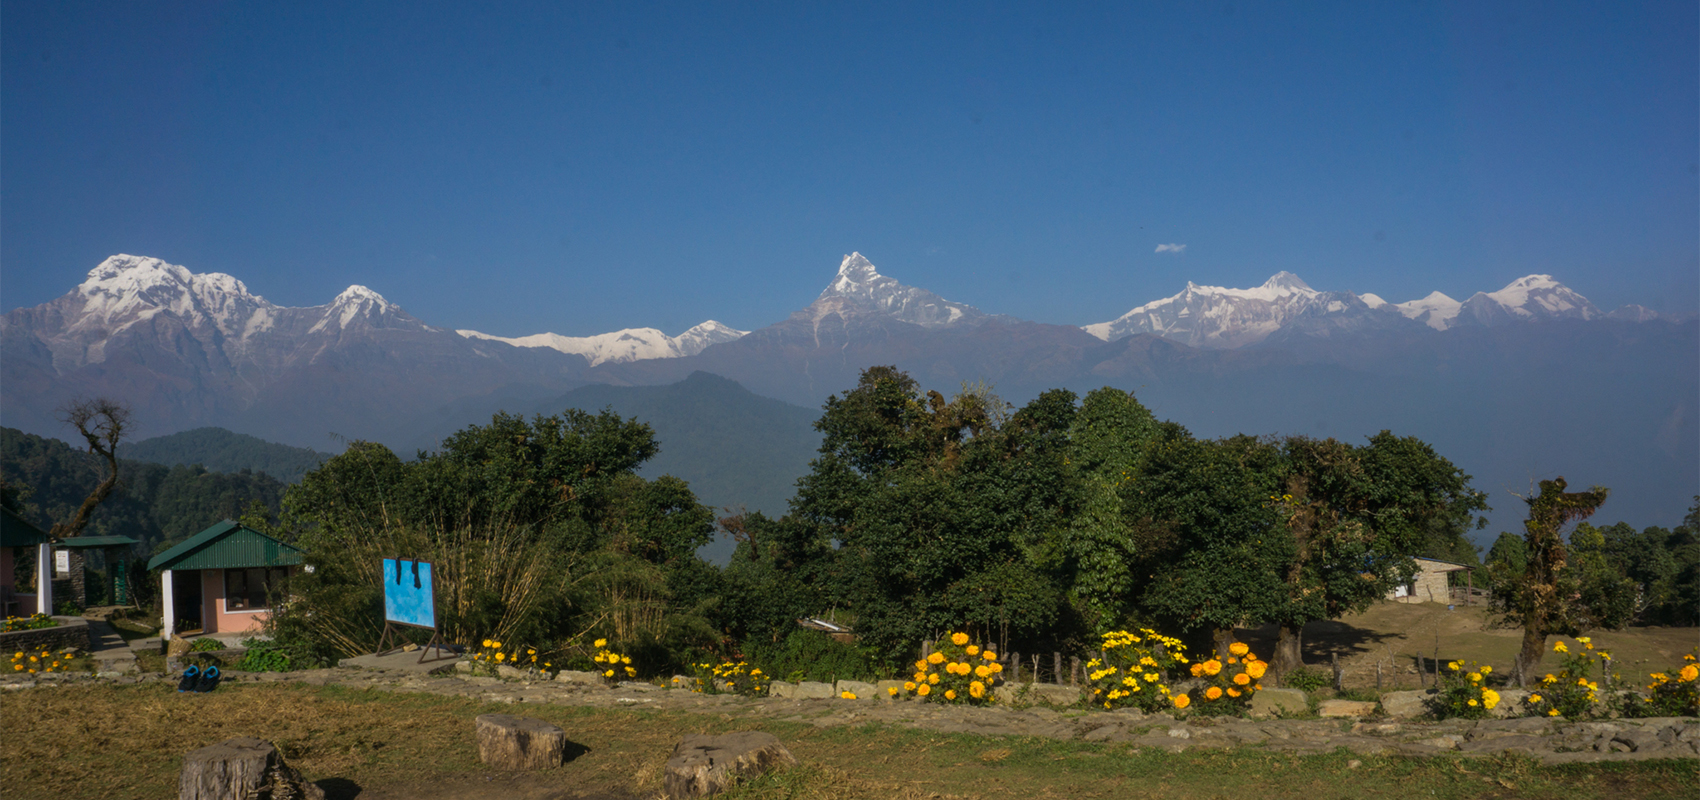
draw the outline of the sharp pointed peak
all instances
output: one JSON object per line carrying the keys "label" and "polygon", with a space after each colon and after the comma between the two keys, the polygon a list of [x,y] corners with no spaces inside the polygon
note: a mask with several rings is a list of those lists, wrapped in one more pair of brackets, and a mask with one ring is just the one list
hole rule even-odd
{"label": "sharp pointed peak", "polygon": [[353,284],[341,292],[333,301],[332,305],[340,305],[349,303],[372,302],[382,305],[392,305],[381,294],[363,285]]}
{"label": "sharp pointed peak", "polygon": [[1312,288],[1296,275],[1290,272],[1283,270],[1274,274],[1263,284],[1263,288],[1276,289],[1283,289],[1306,292],[1315,292]]}

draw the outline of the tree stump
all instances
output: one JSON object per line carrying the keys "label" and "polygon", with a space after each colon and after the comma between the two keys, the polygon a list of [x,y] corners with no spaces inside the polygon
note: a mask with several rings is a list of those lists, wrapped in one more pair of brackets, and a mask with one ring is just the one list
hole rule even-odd
{"label": "tree stump", "polygon": [[193,751],[185,756],[179,784],[179,800],[324,800],[324,793],[319,787],[306,781],[298,772],[286,764],[282,756],[271,743],[250,737],[238,737]]}
{"label": "tree stump", "polygon": [[543,721],[503,714],[484,714],[475,719],[480,759],[485,765],[504,770],[533,770],[559,767],[564,761],[567,739],[563,729]]}
{"label": "tree stump", "polygon": [[728,790],[741,778],[759,775],[778,767],[797,764],[796,759],[772,734],[750,731],[716,736],[702,735],[687,736],[676,747],[665,768],[664,785],[666,795],[674,800],[712,795]]}

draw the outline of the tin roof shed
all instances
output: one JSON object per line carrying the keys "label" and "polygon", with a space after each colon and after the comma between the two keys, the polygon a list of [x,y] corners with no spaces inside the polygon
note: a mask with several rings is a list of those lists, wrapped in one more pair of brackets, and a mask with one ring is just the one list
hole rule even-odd
{"label": "tin roof shed", "polygon": [[304,563],[304,553],[300,549],[227,519],[214,525],[151,559],[148,564],[148,570],[232,569],[254,567],[277,567],[298,565]]}
{"label": "tin roof shed", "polygon": [[29,547],[49,541],[49,534],[43,531],[32,523],[9,509],[0,508],[0,547]]}

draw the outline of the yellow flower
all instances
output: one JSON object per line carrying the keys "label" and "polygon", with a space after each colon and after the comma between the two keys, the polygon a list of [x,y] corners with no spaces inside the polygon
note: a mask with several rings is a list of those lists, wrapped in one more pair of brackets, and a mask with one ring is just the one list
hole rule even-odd
{"label": "yellow flower", "polygon": [[20,652],[16,652],[14,656],[14,660],[21,659],[24,657],[24,653]]}
{"label": "yellow flower", "polygon": [[1585,644],[1591,644],[1591,637],[1576,637],[1576,641]]}
{"label": "yellow flower", "polygon": [[1208,700],[1215,700],[1220,698],[1223,693],[1221,688],[1215,686],[1211,686],[1206,690],[1205,695]]}
{"label": "yellow flower", "polygon": [[941,652],[936,651],[928,655],[927,662],[934,665],[942,664],[946,660],[944,654]]}
{"label": "yellow flower", "polygon": [[1214,676],[1220,672],[1222,668],[1221,663],[1214,659],[1206,661],[1202,666],[1203,670],[1206,674]]}
{"label": "yellow flower", "polygon": [[1556,653],[1568,653],[1568,646],[1562,641],[1555,643],[1553,650]]}
{"label": "yellow flower", "polygon": [[969,639],[967,633],[958,632],[951,635],[950,639],[952,643],[958,646],[968,645]]}
{"label": "yellow flower", "polygon": [[632,663],[630,656],[621,656],[621,663],[628,665]]}
{"label": "yellow flower", "polygon": [[1254,679],[1261,679],[1267,671],[1267,662],[1255,661],[1247,664],[1246,669],[1246,674],[1248,674]]}
{"label": "yellow flower", "polygon": [[1471,708],[1479,705],[1478,700],[1472,698],[1468,700],[1468,704]]}
{"label": "yellow flower", "polygon": [[914,665],[917,671],[926,671],[928,667],[926,660],[917,660]]}
{"label": "yellow flower", "polygon": [[1486,709],[1492,710],[1498,704],[1500,697],[1498,693],[1490,689],[1484,689],[1482,693],[1483,703]]}
{"label": "yellow flower", "polygon": [[1458,671],[1461,667],[1461,663],[1457,661],[1453,661],[1448,664],[1449,670],[1454,671]]}
{"label": "yellow flower", "polygon": [[939,684],[940,676],[936,673],[932,673],[927,676],[927,683],[933,685]]}
{"label": "yellow flower", "polygon": [[1531,704],[1539,704],[1542,700],[1542,696],[1538,694],[1533,694],[1528,697],[1528,702]]}
{"label": "yellow flower", "polygon": [[854,700],[858,697],[851,691],[846,690],[846,691],[841,692],[841,699]]}
{"label": "yellow flower", "polygon": [[948,700],[952,700],[956,699],[956,692],[952,689],[947,689],[945,693],[945,698]]}
{"label": "yellow flower", "polygon": [[1241,692],[1235,688],[1228,688],[1227,693],[1230,697],[1237,698],[1241,696]]}
{"label": "yellow flower", "polygon": [[916,690],[918,695],[924,697],[929,695],[931,691],[931,686],[927,684],[920,684]]}
{"label": "yellow flower", "polygon": [[973,671],[976,676],[983,679],[989,677],[992,673],[990,669],[985,665],[983,664],[975,667]]}
{"label": "yellow flower", "polygon": [[1242,686],[1249,684],[1251,679],[1249,675],[1245,673],[1241,673],[1234,676],[1233,681],[1236,684]]}
{"label": "yellow flower", "polygon": [[993,673],[1001,673],[1003,668],[1001,663],[995,663],[990,664],[989,667]]}
{"label": "yellow flower", "polygon": [[1172,702],[1177,709],[1186,709],[1190,703],[1190,697],[1186,694],[1173,695]]}
{"label": "yellow flower", "polygon": [[914,673],[914,680],[918,682],[923,682],[926,680],[927,674],[925,671]]}
{"label": "yellow flower", "polygon": [[1190,672],[1194,678],[1202,676],[1203,664],[1199,663],[1190,664]]}
{"label": "yellow flower", "polygon": [[597,648],[602,648],[606,646],[608,640],[599,638],[593,642],[593,646]]}
{"label": "yellow flower", "polygon": [[1678,674],[1681,681],[1686,682],[1691,682],[1700,677],[1700,668],[1691,663],[1683,666]]}
{"label": "yellow flower", "polygon": [[492,640],[488,639],[484,639],[482,642],[482,646],[485,648],[489,648],[493,646],[492,644]]}
{"label": "yellow flower", "polygon": [[1548,711],[1548,716],[1554,716],[1554,717],[1559,715],[1558,709],[1554,708]]}
{"label": "yellow flower", "polygon": [[1492,674],[1493,668],[1489,665],[1483,665],[1480,671],[1484,674]]}
{"label": "yellow flower", "polygon": [[498,641],[494,641],[491,646],[498,649],[502,647],[502,643]]}
{"label": "yellow flower", "polygon": [[913,692],[917,690],[917,683],[911,681],[909,682],[905,682],[904,687],[905,691]]}
{"label": "yellow flower", "polygon": [[979,681],[973,681],[969,687],[969,692],[972,697],[976,699],[983,698],[985,693],[985,685]]}
{"label": "yellow flower", "polygon": [[1234,642],[1229,647],[1229,652],[1235,656],[1245,656],[1249,651],[1249,646],[1241,642]]}
{"label": "yellow flower", "polygon": [[529,655],[536,655],[536,653],[535,649],[529,649],[528,647],[528,651],[527,651]]}
{"label": "yellow flower", "polygon": [[888,688],[888,695],[894,697],[898,695],[900,691],[898,687],[893,686]]}
{"label": "yellow flower", "polygon": [[988,661],[995,661],[997,658],[996,653],[990,650],[986,650],[981,653],[983,658]]}
{"label": "yellow flower", "polygon": [[614,671],[611,669],[604,671],[603,676],[611,679],[614,675]]}
{"label": "yellow flower", "polygon": [[978,646],[974,645],[968,645],[965,650],[966,655],[971,656],[977,655],[979,652]]}

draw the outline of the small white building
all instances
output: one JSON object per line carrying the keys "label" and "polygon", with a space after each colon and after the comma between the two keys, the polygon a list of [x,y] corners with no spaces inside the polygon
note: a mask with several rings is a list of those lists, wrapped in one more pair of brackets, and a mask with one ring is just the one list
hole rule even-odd
{"label": "small white building", "polygon": [[1410,583],[1395,587],[1386,597],[1390,600],[1411,603],[1423,602],[1452,603],[1450,574],[1461,571],[1466,573],[1468,587],[1464,593],[1465,603],[1469,603],[1473,588],[1473,568],[1467,565],[1419,556],[1416,560],[1419,570]]}

